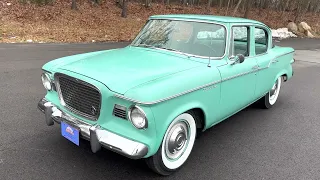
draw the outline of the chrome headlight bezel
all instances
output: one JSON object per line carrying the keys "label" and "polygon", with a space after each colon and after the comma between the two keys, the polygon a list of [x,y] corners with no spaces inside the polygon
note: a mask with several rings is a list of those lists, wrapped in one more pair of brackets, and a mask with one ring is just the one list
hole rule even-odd
{"label": "chrome headlight bezel", "polygon": [[52,89],[52,81],[48,73],[44,72],[43,72],[41,76],[42,83],[45,89],[49,91],[53,90]]}
{"label": "chrome headlight bezel", "polygon": [[[148,120],[146,116],[146,114],[142,108],[136,105],[133,105],[129,107],[128,114],[128,118],[129,120],[135,128],[140,129],[146,129],[148,126]],[[138,111],[138,115],[139,114],[142,119],[143,117],[144,123],[143,125],[138,125],[137,119],[136,121],[134,118],[133,116],[132,118],[132,112],[134,111]]]}

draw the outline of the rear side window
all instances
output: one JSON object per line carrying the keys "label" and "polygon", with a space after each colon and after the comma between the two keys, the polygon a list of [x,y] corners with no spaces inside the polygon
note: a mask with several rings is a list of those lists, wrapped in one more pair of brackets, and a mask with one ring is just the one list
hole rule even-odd
{"label": "rear side window", "polygon": [[244,27],[238,26],[236,26],[232,28],[233,38],[231,48],[231,55],[236,56],[234,55],[241,54],[245,56],[249,56],[249,27],[242,26]]}
{"label": "rear side window", "polygon": [[267,32],[263,29],[261,28],[257,28],[256,26],[254,33],[255,31],[255,54],[257,55],[266,53],[268,48],[268,36]]}

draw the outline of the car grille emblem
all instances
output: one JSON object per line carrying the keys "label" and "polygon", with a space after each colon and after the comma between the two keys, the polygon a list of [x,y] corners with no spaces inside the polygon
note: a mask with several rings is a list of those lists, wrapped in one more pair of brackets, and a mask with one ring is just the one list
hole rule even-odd
{"label": "car grille emblem", "polygon": [[91,106],[91,114],[95,116],[97,112],[96,108],[93,106]]}

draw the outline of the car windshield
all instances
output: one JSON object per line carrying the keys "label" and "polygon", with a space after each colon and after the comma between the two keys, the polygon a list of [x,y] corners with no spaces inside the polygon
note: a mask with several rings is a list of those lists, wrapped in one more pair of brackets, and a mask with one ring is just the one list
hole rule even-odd
{"label": "car windshield", "polygon": [[132,43],[131,46],[138,46],[148,48],[156,48],[165,49],[170,51],[174,51],[191,55],[203,56],[208,57],[221,57],[225,54],[226,38],[226,29],[221,25],[211,23],[197,22],[188,21],[170,20],[149,20],[148,22],[141,31]]}

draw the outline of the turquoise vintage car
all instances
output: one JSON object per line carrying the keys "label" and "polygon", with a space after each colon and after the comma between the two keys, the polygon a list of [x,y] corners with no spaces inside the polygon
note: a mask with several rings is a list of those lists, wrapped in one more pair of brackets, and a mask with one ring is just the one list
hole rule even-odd
{"label": "turquoise vintage car", "polygon": [[38,106],[40,110],[44,112],[47,125],[60,124],[62,135],[79,146],[79,137],[90,141],[92,151],[96,152],[103,147],[133,159],[144,158],[151,169],[162,175],[168,175],[182,167],[191,153],[197,135],[255,102],[265,108],[271,108],[277,101],[282,83],[290,79],[293,75],[294,49],[287,47],[280,47],[273,45],[270,28],[263,23],[247,19],[206,15],[157,15],[151,17],[131,44],[123,48],[86,53],[60,58],[46,63],[43,67],[42,81],[47,92],[45,97],[39,101]]}

